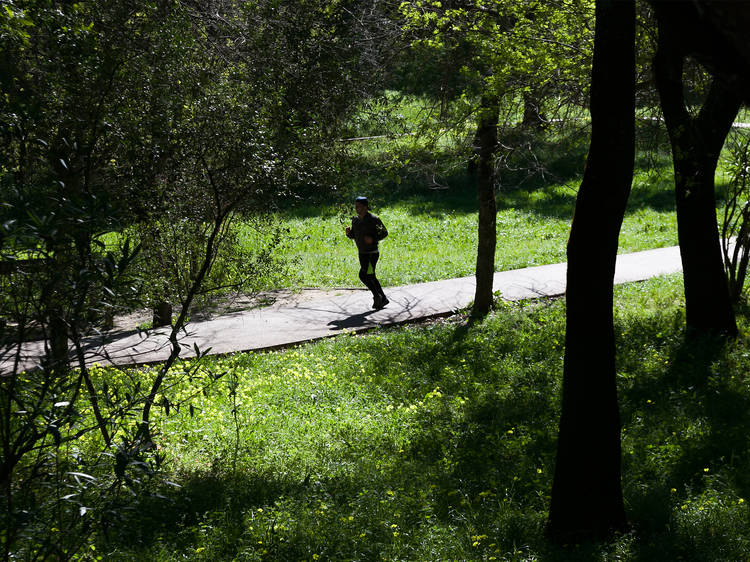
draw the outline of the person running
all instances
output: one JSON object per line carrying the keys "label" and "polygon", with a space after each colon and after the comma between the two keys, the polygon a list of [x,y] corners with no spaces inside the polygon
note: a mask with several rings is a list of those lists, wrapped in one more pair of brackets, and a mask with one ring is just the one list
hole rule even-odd
{"label": "person running", "polygon": [[379,256],[378,242],[389,235],[381,219],[369,212],[369,203],[366,197],[360,196],[355,199],[354,205],[357,216],[352,218],[352,226],[345,229],[346,237],[355,240],[359,255],[360,268],[359,275],[360,279],[372,293],[374,298],[373,309],[383,309],[389,302],[375,274],[375,269]]}

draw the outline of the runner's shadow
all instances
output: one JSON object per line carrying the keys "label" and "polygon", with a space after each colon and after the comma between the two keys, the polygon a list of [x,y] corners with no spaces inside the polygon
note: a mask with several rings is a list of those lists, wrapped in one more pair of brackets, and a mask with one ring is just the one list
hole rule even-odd
{"label": "runner's shadow", "polygon": [[376,310],[369,310],[369,311],[351,316],[340,320],[333,320],[327,324],[331,326],[331,330],[337,330],[360,327],[366,324],[366,320],[368,316],[378,311]]}

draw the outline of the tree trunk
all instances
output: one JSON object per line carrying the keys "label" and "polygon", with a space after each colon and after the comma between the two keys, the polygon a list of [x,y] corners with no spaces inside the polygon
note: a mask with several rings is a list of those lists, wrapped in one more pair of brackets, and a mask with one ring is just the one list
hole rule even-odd
{"label": "tree trunk", "polygon": [[683,268],[687,327],[690,332],[702,334],[721,334],[733,337],[738,334],[724,267],[716,213],[714,177],[719,155],[742,100],[735,86],[719,74],[714,78],[709,94],[697,117],[692,117],[685,106],[682,76],[684,55],[679,50],[668,24],[659,19],[659,45],[655,61],[655,74],[663,111],[672,146],[679,242]]}
{"label": "tree trunk", "polygon": [[49,243],[47,249],[48,255],[52,256],[49,267],[49,275],[44,286],[41,298],[42,305],[46,308],[45,313],[48,333],[47,338],[48,344],[46,362],[48,367],[54,376],[61,379],[69,373],[69,328],[68,324],[69,314],[66,313],[65,306],[67,298],[65,286],[69,278],[72,247],[65,243],[65,234],[62,234],[59,240]]}
{"label": "tree trunk", "polygon": [[173,308],[170,302],[160,301],[153,306],[152,326],[155,328],[166,326],[171,326],[172,322]]}
{"label": "tree trunk", "polygon": [[496,221],[497,211],[494,187],[495,179],[495,161],[494,156],[497,145],[497,127],[499,116],[498,99],[493,96],[486,96],[482,98],[476,139],[478,156],[477,177],[478,210],[478,239],[476,273],[476,290],[472,315],[482,317],[490,311],[493,301],[493,285],[495,265],[496,233]]}
{"label": "tree trunk", "polygon": [[603,536],[626,525],[621,485],[621,459],[620,426],[616,384],[613,314],[613,284],[619,233],[631,187],[634,158],[635,26],[634,3],[614,0],[597,0],[595,42],[591,87],[592,135],[588,160],[579,192],[568,246],[566,347],[563,378],[562,406],[556,462],[547,530],[549,538],[562,542]]}
{"label": "tree trunk", "polygon": [[49,345],[47,361],[48,366],[57,378],[61,378],[67,375],[69,367],[68,327],[63,314],[61,306],[56,306],[51,309],[48,319],[49,339]]}
{"label": "tree trunk", "polygon": [[524,127],[539,130],[543,129],[547,124],[541,108],[541,100],[542,96],[536,91],[523,92],[523,101],[524,107],[522,125]]}

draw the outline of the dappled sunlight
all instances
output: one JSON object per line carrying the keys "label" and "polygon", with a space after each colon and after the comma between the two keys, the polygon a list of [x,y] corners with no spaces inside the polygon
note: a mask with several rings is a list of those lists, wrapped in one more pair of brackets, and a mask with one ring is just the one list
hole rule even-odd
{"label": "dappled sunlight", "polygon": [[[225,559],[252,556],[283,560],[310,559],[397,558],[407,550],[419,559],[536,558],[570,560],[570,550],[546,543],[543,534],[554,467],[564,348],[565,302],[554,300],[502,304],[484,320],[470,323],[461,315],[420,325],[382,329],[360,336],[349,334],[284,351],[207,358],[198,371],[181,366],[180,386],[170,389],[177,404],[192,396],[189,407],[156,410],[164,474],[129,501],[130,512],[120,511],[122,523],[100,538],[96,548],[112,552],[112,559],[198,557]],[[607,560],[615,553],[628,560],[639,556],[702,560],[715,549],[731,554],[741,552],[750,526],[746,502],[750,492],[747,434],[750,430],[750,363],[743,343],[685,340],[680,274],[615,288],[624,493],[634,531],[610,542],[583,545],[576,550],[576,560]],[[743,338],[747,338],[747,316],[740,316]]]}

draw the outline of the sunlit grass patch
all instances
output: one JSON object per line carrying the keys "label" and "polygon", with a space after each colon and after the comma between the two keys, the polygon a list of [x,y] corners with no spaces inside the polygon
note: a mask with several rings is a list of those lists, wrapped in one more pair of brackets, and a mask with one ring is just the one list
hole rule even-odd
{"label": "sunlit grass patch", "polygon": [[[390,233],[381,244],[381,259],[378,264],[378,275],[385,286],[391,286],[473,275],[476,267],[477,222],[474,192],[465,186],[451,195],[415,191],[409,195],[387,200],[373,199],[373,211],[381,217]],[[496,270],[501,271],[566,261],[565,251],[578,185],[565,184],[532,191],[515,190],[503,191],[498,196]],[[344,206],[319,207],[279,214],[287,231],[284,255],[293,262],[291,285],[305,287],[359,287],[356,247],[343,233],[353,214],[344,200]],[[634,203],[626,215],[620,240],[620,252],[631,252],[677,244],[676,222],[672,208],[637,202],[654,200],[653,186],[638,183],[634,188]]]}
{"label": "sunlit grass patch", "polygon": [[[467,171],[471,130],[442,135],[436,145],[429,138],[407,134],[418,130],[419,115],[432,110],[424,106],[425,100],[396,96],[388,102],[400,104],[390,116],[398,121],[399,135],[351,142],[351,158],[342,165],[339,189],[327,194],[317,192],[304,199],[284,201],[276,216],[285,228],[285,245],[278,253],[294,264],[285,283],[291,287],[358,287],[356,249],[343,233],[353,214],[352,202],[355,195],[369,196],[373,212],[381,216],[391,234],[382,242],[379,275],[387,286],[473,275],[476,261],[477,225],[476,179]],[[498,209],[496,271],[565,261],[565,249],[588,147],[586,127],[552,127],[542,134],[511,130],[506,143],[520,142],[524,149],[503,148],[496,187]],[[677,234],[670,157],[662,142],[640,148],[631,193],[620,237],[620,252],[631,252],[677,244]],[[383,127],[387,134],[388,124],[363,120],[362,125]],[[654,137],[651,128],[641,135]],[[243,239],[252,247],[251,235]]]}

